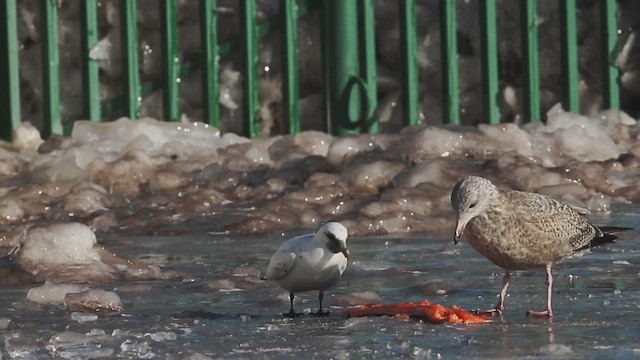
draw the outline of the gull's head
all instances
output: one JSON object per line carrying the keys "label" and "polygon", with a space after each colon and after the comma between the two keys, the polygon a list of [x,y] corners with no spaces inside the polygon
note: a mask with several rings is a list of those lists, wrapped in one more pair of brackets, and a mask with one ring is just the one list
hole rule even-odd
{"label": "gull's head", "polygon": [[466,225],[474,218],[485,213],[499,196],[499,192],[496,186],[488,179],[476,176],[467,176],[462,179],[453,187],[451,195],[451,204],[453,209],[457,216],[456,228],[454,236],[454,243],[458,244],[458,239],[463,235]]}
{"label": "gull's head", "polygon": [[347,247],[346,243],[348,235],[348,231],[346,227],[340,223],[336,222],[329,222],[325,224],[318,230],[317,235],[322,237],[322,239],[326,241],[327,248],[334,253],[342,253],[348,260],[351,255]]}

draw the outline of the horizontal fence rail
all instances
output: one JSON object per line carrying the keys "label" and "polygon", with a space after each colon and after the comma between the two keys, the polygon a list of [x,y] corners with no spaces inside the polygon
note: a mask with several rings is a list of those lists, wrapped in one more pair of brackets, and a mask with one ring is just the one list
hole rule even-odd
{"label": "horizontal fence rail", "polygon": [[[200,69],[203,121],[220,128],[219,85],[219,58],[236,52],[242,56],[242,115],[244,136],[255,137],[261,134],[257,61],[258,39],[276,29],[280,31],[282,82],[282,132],[292,134],[301,131],[298,86],[297,19],[314,11],[320,11],[322,72],[324,129],[340,136],[364,132],[375,133],[381,130],[376,115],[378,101],[374,0],[279,0],[279,15],[260,24],[256,23],[256,0],[239,0],[240,33],[238,37],[224,43],[218,43],[217,0],[199,0],[200,41],[201,53],[199,60],[181,62],[178,47],[177,0],[159,0],[162,35],[162,77],[146,83],[140,81],[138,22],[137,1],[118,0],[121,42],[122,96],[116,99],[101,99],[98,62],[89,55],[98,41],[97,0],[82,0],[80,7],[80,52],[82,79],[82,117],[96,122],[116,114],[139,119],[142,98],[157,89],[162,89],[163,120],[181,120],[179,84],[184,76]],[[0,101],[0,137],[10,139],[12,130],[21,124],[18,30],[16,19],[17,0],[3,0],[0,7],[0,92],[4,95]],[[62,122],[61,115],[58,40],[58,1],[39,0],[42,41],[42,83],[43,135],[69,133],[73,122]],[[416,0],[397,1],[399,22],[401,75],[399,73],[401,96],[400,105],[405,126],[421,122],[421,114],[416,26]],[[495,0],[477,0],[480,27],[482,91],[483,117],[485,122],[494,124],[500,122],[499,91],[498,23]],[[442,115],[444,123],[460,124],[460,86],[459,81],[456,0],[439,0],[442,91]],[[538,46],[538,1],[520,0],[522,75],[521,113],[525,121],[541,121]],[[579,112],[579,89],[576,0],[559,0],[562,88],[562,102],[566,110]],[[602,66],[601,70],[603,103],[608,109],[620,106],[619,71],[613,64],[617,43],[616,0],[598,0],[601,40]]]}

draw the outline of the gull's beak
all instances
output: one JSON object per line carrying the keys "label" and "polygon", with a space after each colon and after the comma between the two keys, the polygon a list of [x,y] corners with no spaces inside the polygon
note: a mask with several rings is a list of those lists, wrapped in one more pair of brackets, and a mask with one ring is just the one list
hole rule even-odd
{"label": "gull's beak", "polygon": [[349,250],[346,247],[341,250],[341,251],[346,258],[349,259],[351,258],[351,254]]}
{"label": "gull's beak", "polygon": [[467,224],[459,221],[459,219],[456,223],[456,228],[454,236],[454,243],[456,246],[459,242],[459,238],[463,235],[466,225]]}

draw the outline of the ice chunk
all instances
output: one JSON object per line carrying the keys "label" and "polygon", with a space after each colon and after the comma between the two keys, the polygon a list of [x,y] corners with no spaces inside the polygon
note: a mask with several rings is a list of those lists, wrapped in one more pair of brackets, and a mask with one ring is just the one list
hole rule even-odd
{"label": "ice chunk", "polygon": [[145,336],[149,336],[153,341],[159,342],[172,341],[177,339],[177,337],[176,333],[172,332],[163,331],[159,331],[159,332],[145,334]]}
{"label": "ice chunk", "polygon": [[101,154],[116,153],[136,149],[148,151],[148,155],[153,156],[162,155],[166,156],[177,155],[184,158],[198,158],[215,156],[215,151],[224,144],[221,139],[219,130],[206,124],[195,122],[163,122],[148,118],[144,118],[137,120],[130,120],[125,117],[113,122],[95,123],[88,121],[76,121],[71,137],[81,145],[90,144]]}
{"label": "ice chunk", "polygon": [[393,178],[405,169],[405,165],[401,163],[385,161],[376,161],[371,163],[353,166],[346,169],[343,173],[343,177],[349,184],[362,191],[371,192],[376,192],[381,188],[390,184]]}
{"label": "ice chunk", "polygon": [[414,187],[422,183],[429,183],[438,186],[444,187],[451,182],[446,175],[446,171],[450,166],[450,162],[442,159],[435,159],[430,162],[419,164],[404,172],[398,174],[393,180],[395,186]]}
{"label": "ice chunk", "polygon": [[79,166],[84,166],[89,161],[93,161],[99,155],[95,149],[79,147],[73,147],[62,151],[56,151],[46,154],[41,154],[33,158],[29,165],[32,177],[43,182],[54,182],[78,180],[86,177],[84,169]]}
{"label": "ice chunk", "polygon": [[213,359],[203,354],[197,353],[187,356],[183,358],[185,359],[183,360],[211,360]]}
{"label": "ice chunk", "polygon": [[88,290],[86,286],[75,284],[55,284],[47,283],[44,285],[30,289],[27,294],[27,299],[42,304],[63,304],[66,294],[71,293],[77,293]]}
{"label": "ice chunk", "polygon": [[26,150],[37,150],[38,148],[44,141],[41,137],[40,133],[37,128],[36,128],[28,122],[22,122],[13,130],[12,141],[12,145],[21,151]]}
{"label": "ice chunk", "polygon": [[159,172],[149,179],[149,187],[152,192],[156,192],[160,191],[171,190],[178,188],[182,186],[187,182],[186,179],[177,174],[170,172]]}
{"label": "ice chunk", "polygon": [[120,346],[121,351],[129,356],[134,356],[141,359],[148,359],[153,358],[156,356],[151,350],[151,348],[148,342],[137,342],[127,339]]}
{"label": "ice chunk", "polygon": [[220,291],[231,290],[235,288],[236,288],[236,284],[232,281],[227,279],[221,279],[217,280],[213,280],[207,283],[207,288],[214,291]]}
{"label": "ice chunk", "polygon": [[93,289],[78,293],[66,294],[64,304],[69,311],[91,312],[100,313],[118,313],[123,311],[124,309],[119,296],[114,292],[96,289]]}
{"label": "ice chunk", "polygon": [[400,144],[401,156],[410,160],[417,161],[439,157],[464,156],[464,144],[468,142],[465,138],[464,134],[460,132],[456,132],[442,128],[436,127],[426,127],[420,128],[416,127],[408,128],[403,131],[407,136],[405,141]]}
{"label": "ice chunk", "polygon": [[514,151],[518,154],[524,157],[528,157],[532,156],[532,143],[529,134],[524,131],[514,124],[508,123],[507,124],[493,125],[481,124],[477,126],[480,133],[487,137],[492,144],[503,152],[510,152]]}
{"label": "ice chunk", "polygon": [[89,228],[81,223],[55,223],[29,227],[21,236],[21,244],[13,252],[13,260],[23,269],[31,274],[36,276],[58,270],[62,267],[69,266],[87,265],[100,263],[100,254],[93,248],[97,244],[95,233]]}
{"label": "ice chunk", "polygon": [[65,331],[63,332],[57,333],[50,338],[49,343],[58,346],[74,346],[86,343],[89,341],[87,336],[83,334],[70,331]]}
{"label": "ice chunk", "polygon": [[345,137],[336,139],[329,148],[327,156],[329,163],[335,166],[341,165],[346,163],[358,155],[377,148],[377,145],[372,140],[370,135],[362,135],[358,137]]}
{"label": "ice chunk", "polygon": [[611,124],[615,125],[619,124],[627,126],[632,126],[637,125],[638,121],[630,116],[625,112],[621,110],[617,109],[606,109],[599,112],[598,115],[602,117],[603,120]]}
{"label": "ice chunk", "polygon": [[334,139],[331,135],[324,133],[316,131],[307,131],[296,134],[294,137],[294,141],[297,146],[303,151],[307,154],[312,155],[327,156],[330,147],[334,141]]}
{"label": "ice chunk", "polygon": [[64,208],[68,213],[76,215],[87,215],[98,211],[105,210],[110,203],[109,195],[103,187],[92,183],[86,183],[73,189],[66,197]]}
{"label": "ice chunk", "polygon": [[25,212],[23,208],[17,200],[11,199],[5,199],[0,205],[0,221],[5,222],[16,222],[23,219],[25,216]]}
{"label": "ice chunk", "polygon": [[28,167],[26,162],[30,160],[22,155],[24,154],[18,154],[12,151],[6,149],[0,148],[0,176],[12,176],[24,171]]}
{"label": "ice chunk", "polygon": [[0,317],[0,330],[6,330],[12,322],[10,318],[2,317]]}
{"label": "ice chunk", "polygon": [[121,257],[100,246],[96,246],[96,237],[92,230],[84,224],[68,222],[64,223],[55,223],[31,226],[20,235],[20,245],[11,251],[12,259],[20,269],[35,277],[36,281],[48,280],[56,283],[69,282],[92,281],[106,282],[114,279],[116,275],[121,275],[124,280],[140,280],[163,279],[168,278],[157,267]]}
{"label": "ice chunk", "polygon": [[527,164],[525,164],[506,167],[505,172],[509,174],[510,179],[514,183],[514,187],[519,190],[533,192],[537,191],[541,188],[554,186],[567,183],[562,175],[531,163]]}
{"label": "ice chunk", "polygon": [[51,351],[53,356],[68,359],[73,359],[84,358],[89,359],[109,357],[113,355],[114,349],[99,344],[95,344],[93,339],[86,335],[70,331],[65,331],[52,335],[46,348]]}
{"label": "ice chunk", "polygon": [[106,336],[106,334],[105,330],[101,329],[93,329],[88,333],[87,334],[88,336],[97,337],[101,337]]}
{"label": "ice chunk", "polygon": [[92,314],[84,312],[73,312],[71,315],[71,319],[78,322],[79,323],[83,323],[92,321],[96,321],[99,317],[95,314]]}
{"label": "ice chunk", "polygon": [[308,177],[304,184],[305,187],[308,188],[334,185],[339,182],[341,178],[340,175],[328,173],[319,172],[315,173]]}
{"label": "ice chunk", "polygon": [[78,346],[63,350],[58,353],[60,358],[69,359],[88,359],[111,358],[114,353],[114,349],[97,344],[92,345],[78,345]]}
{"label": "ice chunk", "polygon": [[533,127],[530,132],[532,139],[534,157],[540,159],[545,167],[553,167],[561,165],[573,160],[582,162],[601,161],[618,158],[621,152],[606,128],[595,119],[577,114],[565,112],[559,104],[547,112],[548,121],[546,126]]}
{"label": "ice chunk", "polygon": [[39,347],[43,340],[40,335],[19,330],[20,331],[12,331],[4,332],[4,350],[9,358],[35,359],[42,357],[42,349]]}

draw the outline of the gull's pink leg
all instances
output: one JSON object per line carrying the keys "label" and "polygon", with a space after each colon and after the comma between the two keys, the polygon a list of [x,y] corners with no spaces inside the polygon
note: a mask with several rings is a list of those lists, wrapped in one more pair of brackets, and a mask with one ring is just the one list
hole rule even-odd
{"label": "gull's pink leg", "polygon": [[547,294],[547,302],[546,309],[542,311],[527,311],[527,315],[534,317],[552,317],[553,315],[551,302],[552,296],[552,289],[553,279],[551,271],[551,264],[546,266],[546,270],[547,276],[546,274]]}
{"label": "gull's pink leg", "polygon": [[504,307],[504,300],[506,296],[507,289],[509,285],[510,281],[510,271],[505,271],[502,284],[502,288],[499,295],[499,300],[497,305],[493,309],[485,310],[477,310],[477,313],[484,314],[496,314],[494,313],[502,314]]}
{"label": "gull's pink leg", "polygon": [[503,311],[504,307],[504,301],[506,297],[507,288],[508,288],[510,281],[510,272],[506,270],[504,277],[503,276],[502,288],[499,297],[499,301],[497,305],[496,304],[496,308],[500,313]]}

